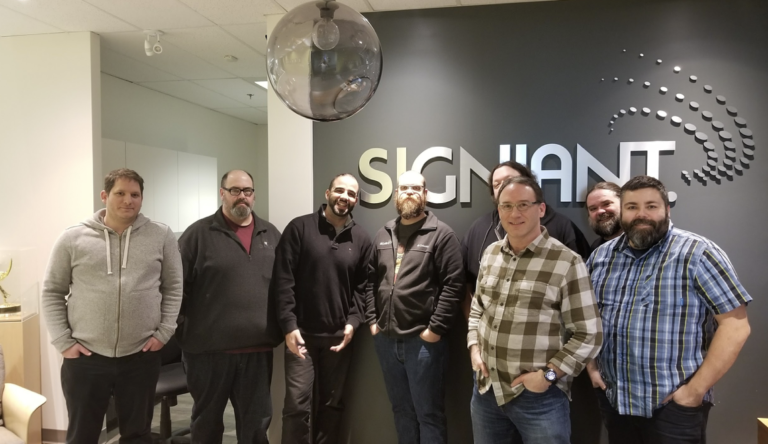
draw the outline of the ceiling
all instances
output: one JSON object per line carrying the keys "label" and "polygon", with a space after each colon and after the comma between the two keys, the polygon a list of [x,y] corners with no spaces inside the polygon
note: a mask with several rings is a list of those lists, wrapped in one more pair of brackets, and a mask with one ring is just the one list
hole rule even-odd
{"label": "ceiling", "polygon": [[[37,34],[91,31],[101,36],[101,72],[180,99],[256,124],[267,124],[267,91],[253,82],[266,80],[266,15],[283,14],[306,0],[0,0],[0,37]],[[361,13],[367,12],[508,3],[531,0],[340,0]],[[162,30],[163,53],[148,57],[144,50],[145,30]],[[236,63],[225,60],[226,54],[238,57]]]}

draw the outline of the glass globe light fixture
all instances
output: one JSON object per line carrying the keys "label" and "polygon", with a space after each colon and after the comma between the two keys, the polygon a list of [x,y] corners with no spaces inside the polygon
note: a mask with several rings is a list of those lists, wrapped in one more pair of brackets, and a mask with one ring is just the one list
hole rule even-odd
{"label": "glass globe light fixture", "polygon": [[380,42],[373,28],[365,17],[351,8],[335,1],[317,1],[303,4],[290,11],[277,23],[270,36],[267,47],[267,70],[270,83],[277,96],[292,110],[301,116],[317,121],[336,121],[352,116],[363,108],[372,97],[378,87],[382,68],[382,56]]}

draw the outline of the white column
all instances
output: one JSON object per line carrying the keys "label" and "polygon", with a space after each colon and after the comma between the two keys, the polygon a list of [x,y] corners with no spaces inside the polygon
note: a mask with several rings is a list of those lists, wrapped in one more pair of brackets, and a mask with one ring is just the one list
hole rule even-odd
{"label": "white column", "polygon": [[[314,211],[313,198],[313,142],[312,121],[295,114],[281,101],[270,86],[268,94],[268,155],[269,177],[269,220],[281,231],[295,217]],[[268,15],[267,20],[267,31],[269,35],[283,15]]]}
{"label": "white column", "polygon": [[[0,250],[32,249],[34,274],[41,282],[52,246],[63,230],[94,213],[94,177],[101,176],[101,115],[99,39],[97,35],[85,32],[0,38],[0,173]],[[45,321],[41,319],[42,394],[49,400],[43,407],[43,429],[63,430],[67,427],[66,408],[60,386],[59,374],[61,355],[50,346]]]}

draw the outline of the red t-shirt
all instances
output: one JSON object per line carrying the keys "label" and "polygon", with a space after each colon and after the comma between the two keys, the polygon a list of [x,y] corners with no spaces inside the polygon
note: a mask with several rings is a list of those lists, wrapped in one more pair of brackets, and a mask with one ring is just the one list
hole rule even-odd
{"label": "red t-shirt", "polygon": [[254,228],[254,219],[252,218],[251,222],[246,226],[241,226],[232,221],[224,214],[223,214],[226,222],[229,226],[235,233],[240,240],[245,249],[248,254],[250,254],[250,250]]}

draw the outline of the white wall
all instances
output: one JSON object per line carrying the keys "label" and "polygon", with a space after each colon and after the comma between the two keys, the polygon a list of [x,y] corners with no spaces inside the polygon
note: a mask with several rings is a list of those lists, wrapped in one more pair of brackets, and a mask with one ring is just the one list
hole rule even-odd
{"label": "white wall", "polygon": [[[270,86],[268,93],[268,122],[270,130],[268,138],[269,152],[269,182],[272,186],[269,193],[270,211],[270,221],[281,231],[293,218],[314,211],[313,204],[313,140],[312,121],[295,114],[277,96]],[[268,15],[267,20],[267,30],[269,35],[283,15]],[[286,198],[290,198],[290,205],[286,205]]]}
{"label": "white wall", "polygon": [[[102,133],[103,137],[137,144],[214,157],[218,159],[218,178],[229,170],[238,168],[248,170],[254,177],[255,199],[254,210],[261,217],[267,219],[269,212],[267,201],[268,192],[267,125],[257,125],[201,107],[102,73],[101,77],[102,93]],[[98,171],[102,178],[106,171]],[[102,188],[103,184],[97,184],[98,191]]]}
{"label": "white wall", "polygon": [[[94,158],[99,159],[101,136],[100,115],[99,37],[90,33],[61,33],[44,35],[0,38],[0,162],[0,249],[10,250],[31,248],[34,274],[41,282],[52,245],[64,229],[93,213],[93,196]],[[43,407],[43,429],[66,429],[66,411],[59,380],[60,355],[49,345],[47,330],[41,321],[41,336],[42,390],[48,401]]]}

